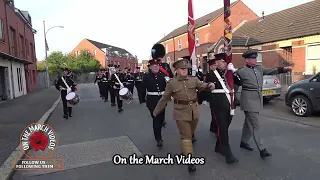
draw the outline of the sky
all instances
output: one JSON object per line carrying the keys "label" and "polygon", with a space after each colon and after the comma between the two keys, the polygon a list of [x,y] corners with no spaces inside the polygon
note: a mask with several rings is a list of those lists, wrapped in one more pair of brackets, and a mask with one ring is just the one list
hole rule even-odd
{"label": "sky", "polygon": [[[54,28],[49,31],[47,35],[47,39],[49,47],[49,53],[55,51],[69,52],[82,40],[86,38],[107,44],[123,48],[138,57],[139,61],[149,59],[152,46],[167,34],[176,28],[181,26],[187,23],[188,11],[187,0],[88,0],[15,0],[15,6],[22,10],[26,10],[31,14],[33,28],[38,31],[35,37],[36,52],[38,61],[43,60],[45,56],[44,31],[43,20],[47,29],[54,26],[64,26],[64,28]],[[263,10],[266,15],[311,1],[311,0],[250,0],[242,0],[246,5],[254,11],[257,15],[261,16]],[[224,6],[223,5],[223,0],[193,0],[194,12],[194,17],[198,18]],[[231,3],[235,1],[231,0]]]}

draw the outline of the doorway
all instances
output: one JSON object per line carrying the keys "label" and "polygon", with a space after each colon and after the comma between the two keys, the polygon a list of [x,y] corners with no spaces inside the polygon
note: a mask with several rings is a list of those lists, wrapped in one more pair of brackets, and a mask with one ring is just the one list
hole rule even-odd
{"label": "doorway", "polygon": [[9,92],[9,88],[8,88],[9,86],[8,69],[9,68],[5,67],[0,66],[0,101],[4,101],[10,99]]}

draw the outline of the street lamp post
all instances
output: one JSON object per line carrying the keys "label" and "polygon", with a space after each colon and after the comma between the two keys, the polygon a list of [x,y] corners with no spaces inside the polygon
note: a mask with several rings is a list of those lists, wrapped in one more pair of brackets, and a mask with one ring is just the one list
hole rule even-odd
{"label": "street lamp post", "polygon": [[49,69],[48,64],[48,60],[47,56],[48,57],[47,53],[48,51],[48,47],[47,40],[46,36],[49,31],[54,28],[64,28],[64,26],[56,26],[50,27],[47,31],[45,25],[45,21],[43,21],[44,32],[45,48],[45,54],[46,68],[47,84],[48,89],[50,86],[50,82]]}

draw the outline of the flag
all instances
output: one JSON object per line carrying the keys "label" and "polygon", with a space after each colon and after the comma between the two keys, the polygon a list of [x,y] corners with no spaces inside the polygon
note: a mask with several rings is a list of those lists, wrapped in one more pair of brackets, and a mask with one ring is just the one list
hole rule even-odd
{"label": "flag", "polygon": [[195,44],[195,24],[193,10],[193,5],[192,0],[188,0],[188,51],[189,49],[190,58],[192,65],[192,76],[196,76],[196,74],[195,74],[197,70],[196,61]]}
{"label": "flag", "polygon": [[[224,47],[225,57],[227,64],[232,63],[232,29],[230,17],[231,16],[230,5],[230,0],[224,0],[224,36],[226,40]],[[233,72],[230,70],[228,70],[225,75],[225,78],[227,82],[227,85],[230,90],[231,101],[230,104],[230,114],[234,116],[234,78]]]}
{"label": "flag", "polygon": [[46,51],[50,51],[49,50],[48,44],[46,38],[45,41],[45,45]]}

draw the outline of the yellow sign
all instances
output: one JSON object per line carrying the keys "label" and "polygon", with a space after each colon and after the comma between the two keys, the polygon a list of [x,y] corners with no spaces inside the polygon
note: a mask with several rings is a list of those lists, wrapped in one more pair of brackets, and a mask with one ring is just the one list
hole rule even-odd
{"label": "yellow sign", "polygon": [[266,95],[271,95],[275,94],[275,90],[266,90],[261,92],[263,93],[261,94]]}

